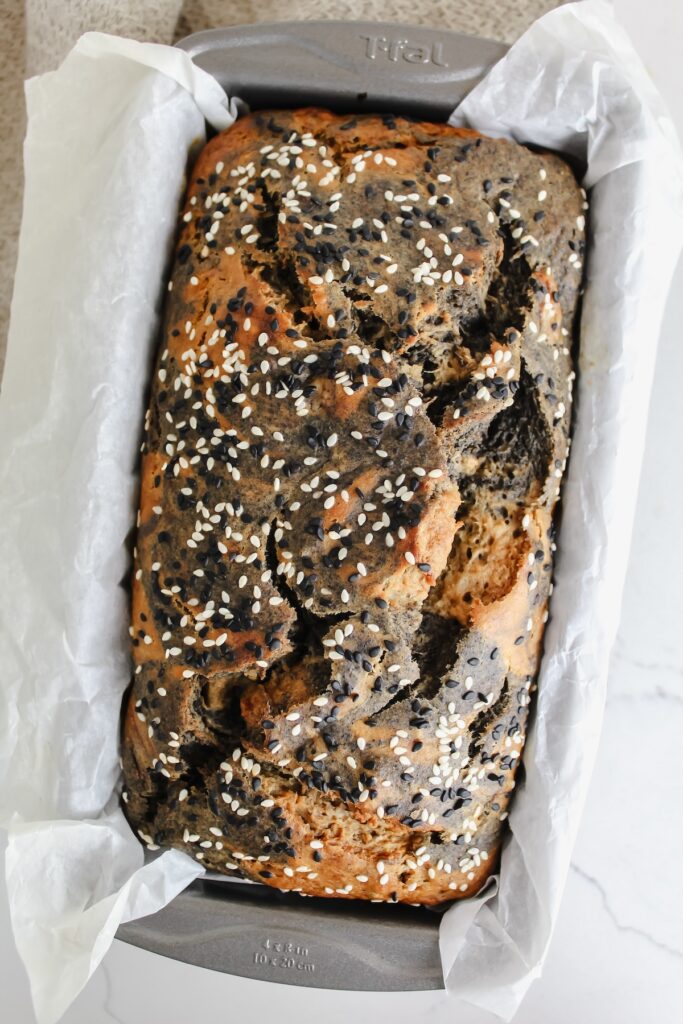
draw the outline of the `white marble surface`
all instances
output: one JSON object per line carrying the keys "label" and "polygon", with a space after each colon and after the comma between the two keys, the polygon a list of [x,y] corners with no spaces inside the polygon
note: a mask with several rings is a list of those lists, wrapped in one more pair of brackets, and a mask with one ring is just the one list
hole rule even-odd
{"label": "white marble surface", "polygon": [[[618,641],[613,655],[604,734],[556,932],[542,978],[534,984],[514,1024],[573,1024],[577,1021],[634,1024],[647,1020],[670,1024],[681,1020],[683,997],[683,878],[679,866],[683,834],[683,774],[679,761],[683,730],[683,650],[680,643],[680,615],[683,610],[683,547],[679,540],[683,492],[683,402],[681,392],[683,377],[683,268],[678,267],[662,334],[650,416],[648,438]],[[455,1009],[443,994],[334,993],[247,981],[182,965],[116,942],[99,971],[63,1019],[63,1024],[156,1024],[181,1024],[210,1015],[215,1022],[238,1020],[247,1012],[253,1021],[275,1011],[281,1022],[340,1024],[352,1017],[362,1023],[389,1017],[396,1024],[425,1020],[433,1024],[492,1024],[494,1017]],[[616,7],[671,108],[679,130],[683,135],[683,71],[679,52],[683,31],[683,7],[665,0],[615,0]],[[27,981],[10,936],[5,893],[0,885],[0,975],[3,979],[0,1018],[11,1024],[34,1024]]]}

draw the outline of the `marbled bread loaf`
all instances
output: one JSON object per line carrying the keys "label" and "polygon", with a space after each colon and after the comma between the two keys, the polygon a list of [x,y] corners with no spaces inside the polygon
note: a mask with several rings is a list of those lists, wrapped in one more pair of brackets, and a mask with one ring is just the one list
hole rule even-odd
{"label": "marbled bread loaf", "polygon": [[130,824],[149,848],[176,846],[212,869],[307,894],[432,904],[475,893],[496,865],[539,662],[553,560],[553,514],[568,453],[572,382],[572,328],[582,274],[585,197],[568,166],[556,156],[446,126],[386,115],[348,117],[307,109],[249,115],[209,142],[193,170],[184,208],[144,438],[131,628],[135,674],[126,702],[123,731],[124,805]]}

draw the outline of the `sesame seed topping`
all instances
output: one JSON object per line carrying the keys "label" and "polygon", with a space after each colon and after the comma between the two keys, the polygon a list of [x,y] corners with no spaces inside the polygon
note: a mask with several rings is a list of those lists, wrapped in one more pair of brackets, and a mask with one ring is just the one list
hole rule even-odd
{"label": "sesame seed topping", "polygon": [[[134,576],[138,599],[131,634],[135,660],[133,719],[146,738],[144,771],[162,787],[184,830],[163,839],[190,851],[210,870],[224,870],[296,892],[419,902],[421,893],[447,898],[469,893],[488,856],[484,840],[505,816],[535,683],[515,666],[534,666],[547,606],[554,541],[546,532],[567,458],[572,388],[570,323],[584,258],[585,194],[578,201],[554,157],[522,151],[513,171],[499,162],[498,142],[437,132],[432,144],[410,146],[411,122],[387,114],[374,117],[370,134],[363,114],[303,132],[304,116],[256,113],[259,144],[196,168],[181,221],[175,281],[142,448],[154,469],[141,518]],[[235,746],[218,770],[198,768],[179,710],[185,700],[204,700],[236,744],[244,721],[250,746]],[[448,621],[476,623],[487,600],[506,608],[500,566],[508,551],[520,552],[515,572],[528,602],[507,645],[463,626],[448,640]],[[318,807],[333,806],[336,823],[353,809],[361,837],[372,827],[377,862],[361,843],[339,863],[337,832],[309,813],[313,793]],[[529,464],[529,451],[515,433],[531,394],[536,395],[522,434],[541,430],[550,455]],[[513,274],[503,303],[497,290],[509,264],[524,270],[523,302]],[[143,819],[141,841],[154,850],[162,830]],[[137,795],[129,784],[122,798],[134,816]],[[234,699],[241,709],[232,726],[223,712]],[[495,523],[495,544],[488,548],[481,530]],[[473,744],[475,722],[487,723]]]}

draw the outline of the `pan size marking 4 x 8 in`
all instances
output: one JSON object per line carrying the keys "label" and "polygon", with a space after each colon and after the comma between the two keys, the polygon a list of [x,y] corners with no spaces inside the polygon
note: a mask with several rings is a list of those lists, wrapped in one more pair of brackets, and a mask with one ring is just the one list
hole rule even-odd
{"label": "pan size marking 4 x 8 in", "polygon": [[260,944],[260,948],[253,953],[253,962],[257,965],[267,966],[279,969],[313,973],[315,969],[315,964],[309,960],[303,959],[309,956],[309,949],[293,942],[265,938]]}

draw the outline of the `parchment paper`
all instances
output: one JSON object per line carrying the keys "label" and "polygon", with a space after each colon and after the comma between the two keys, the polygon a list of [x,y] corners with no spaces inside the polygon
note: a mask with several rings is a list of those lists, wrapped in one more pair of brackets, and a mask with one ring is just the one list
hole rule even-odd
{"label": "parchment paper", "polygon": [[[129,676],[126,591],[120,586],[130,563],[125,540],[135,520],[137,458],[146,389],[168,257],[188,154],[204,135],[204,119],[223,129],[235,114],[219,86],[177,50],[89,33],[56,72],[29,81],[25,203],[0,416],[0,559],[5,575],[0,594],[0,776],[3,780],[3,820],[8,827],[7,882],[16,944],[27,968],[39,1024],[56,1022],[103,958],[120,923],[156,911],[202,872],[197,862],[173,850],[144,863],[143,851],[117,806],[119,712]],[[551,937],[600,730],[608,659],[618,620],[660,319],[683,232],[683,158],[662,102],[606,3],[591,1],[558,8],[537,22],[460,106],[453,121],[573,153],[587,163],[586,185],[592,188],[587,285],[582,318],[577,418],[563,507],[557,569],[534,721],[524,754],[526,780],[515,796],[499,879],[478,897],[452,906],[443,917],[439,943],[448,992],[510,1020],[541,965]]]}

